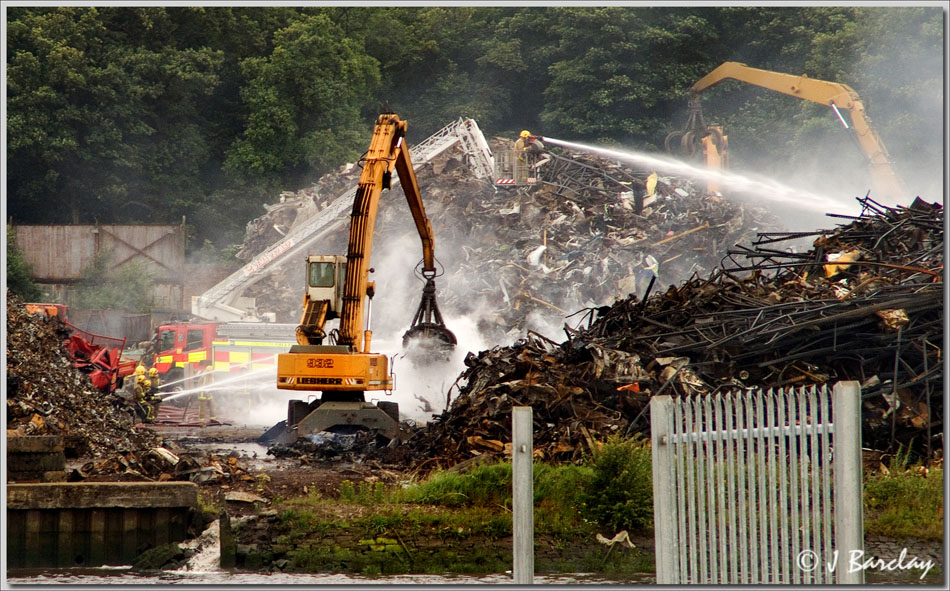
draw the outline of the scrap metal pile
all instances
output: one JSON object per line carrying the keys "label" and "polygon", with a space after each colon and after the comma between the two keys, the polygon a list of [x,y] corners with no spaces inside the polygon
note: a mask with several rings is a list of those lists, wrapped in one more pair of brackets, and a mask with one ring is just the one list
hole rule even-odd
{"label": "scrap metal pile", "polygon": [[82,466],[69,470],[65,476],[69,481],[90,480],[189,480],[200,484],[254,480],[238,457],[186,452],[176,448],[164,448],[161,436],[138,423],[132,401],[118,392],[101,392],[70,356],[67,341],[73,329],[54,315],[30,313],[21,298],[7,292],[7,371],[6,394],[8,437],[61,436],[66,457],[86,460]]}
{"label": "scrap metal pile", "polygon": [[[643,197],[650,172],[598,156],[568,153],[554,157],[542,172],[543,182],[537,186],[500,188],[472,176],[460,151],[451,151],[419,168],[417,177],[436,236],[436,255],[446,273],[439,281],[439,306],[447,316],[478,315],[480,333],[487,343],[511,343],[529,330],[557,326],[574,310],[611,303],[619,297],[646,289],[645,270],[658,273],[656,290],[715,268],[732,245],[752,240],[758,231],[783,229],[781,222],[765,209],[735,201],[705,196],[703,190],[686,179],[658,177],[651,197],[639,211],[633,196]],[[316,215],[339,194],[356,185],[360,168],[350,165],[323,177],[314,187],[282,195],[280,202],[267,207],[268,213],[248,224],[247,235],[239,255],[246,261],[273,244],[294,227]],[[409,274],[420,250],[405,200],[395,193],[383,199],[376,225],[376,258],[404,252],[411,261],[398,265],[373,264],[378,271]],[[246,294],[256,298],[259,310],[276,312],[279,321],[292,322],[299,318],[299,260],[275,270]],[[317,249],[325,254],[346,251],[345,224]],[[400,318],[401,326],[377,327],[377,334],[389,330],[399,335],[411,318]],[[510,141],[494,140],[492,150],[510,149]],[[385,277],[377,276],[378,293],[383,294]]]}
{"label": "scrap metal pile", "polygon": [[[591,307],[577,328],[564,327],[568,338],[562,344],[532,333],[516,344],[468,355],[458,394],[449,408],[408,441],[420,468],[447,467],[483,454],[502,456],[510,439],[511,406],[532,405],[536,454],[552,461],[576,459],[612,433],[649,433],[648,402],[653,394],[702,395],[724,389],[799,386],[854,379],[862,383],[864,447],[894,452],[900,444],[922,456],[942,450],[943,378],[943,207],[918,200],[908,208],[886,208],[865,197],[861,215],[834,230],[800,233],[761,233],[752,246],[730,249],[730,259],[706,277],[696,277],[642,300],[633,294],[611,306]],[[817,236],[807,253],[775,248],[779,242]]]}
{"label": "scrap metal pile", "polygon": [[6,394],[8,436],[62,435],[67,456],[78,457],[89,456],[98,457],[119,450],[135,450],[146,449],[156,444],[155,432],[137,427],[133,407],[129,401],[115,395],[105,395],[91,383],[88,376],[76,368],[64,343],[71,331],[57,318],[29,313],[21,299],[7,292],[7,371]]}
{"label": "scrap metal pile", "polygon": [[73,481],[121,480],[134,481],[190,481],[198,484],[245,483],[254,483],[256,478],[250,474],[246,464],[237,452],[226,455],[203,452],[187,452],[177,448],[173,451],[166,447],[153,447],[148,449],[115,453],[103,458],[87,462],[68,473],[68,480]]}

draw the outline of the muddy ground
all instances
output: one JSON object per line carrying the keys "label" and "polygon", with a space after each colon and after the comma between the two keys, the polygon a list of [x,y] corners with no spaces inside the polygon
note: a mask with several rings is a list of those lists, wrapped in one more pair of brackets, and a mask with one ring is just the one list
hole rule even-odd
{"label": "muddy ground", "polygon": [[[168,425],[148,425],[164,443],[164,447],[177,455],[195,457],[203,466],[213,462],[216,455],[219,459],[218,464],[224,467],[224,474],[199,483],[199,495],[207,502],[213,502],[230,492],[241,492],[260,497],[265,501],[235,500],[226,501],[229,514],[233,516],[250,515],[272,504],[275,499],[284,500],[316,493],[326,497],[338,497],[341,482],[349,480],[356,484],[364,481],[391,484],[406,479],[407,475],[372,463],[336,462],[303,458],[277,458],[267,453],[267,446],[256,441],[269,427],[232,424],[199,427],[188,427]],[[84,481],[142,480],[137,476],[108,473],[88,476]],[[67,461],[67,470],[78,469],[88,462],[89,457]]]}

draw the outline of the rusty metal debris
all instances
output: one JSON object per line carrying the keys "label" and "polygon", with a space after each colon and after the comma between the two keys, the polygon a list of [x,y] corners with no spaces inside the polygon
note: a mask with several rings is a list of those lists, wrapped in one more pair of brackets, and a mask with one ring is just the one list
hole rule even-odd
{"label": "rusty metal debris", "polygon": [[[908,208],[886,208],[864,197],[862,214],[836,229],[806,233],[761,233],[751,247],[730,248],[728,260],[706,277],[696,277],[642,300],[635,293],[611,306],[587,308],[576,327],[564,327],[568,340],[559,343],[533,332],[513,345],[469,355],[452,406],[408,441],[420,470],[444,468],[480,455],[503,456],[510,438],[510,410],[513,405],[533,406],[536,454],[551,460],[577,459],[613,433],[648,433],[648,400],[655,394],[702,395],[726,388],[768,388],[856,380],[863,386],[864,447],[894,451],[899,445],[925,457],[942,450],[943,378],[943,207],[918,200]],[[775,243],[813,236],[812,248],[805,252],[776,249]],[[827,273],[828,265],[836,263],[834,273]]]}
{"label": "rusty metal debris", "polygon": [[[201,484],[233,483],[254,480],[237,455],[194,454],[162,447],[162,438],[153,430],[142,426],[136,419],[133,401],[117,392],[110,394],[99,391],[81,369],[76,367],[64,343],[69,330],[57,317],[29,313],[19,297],[7,293],[7,436],[9,442],[55,439],[64,457],[89,459],[82,466],[64,471],[60,477],[71,481],[106,479],[162,481],[171,480],[188,480]],[[17,481],[48,481],[53,468],[46,457],[34,459],[35,467],[17,464],[7,477]],[[15,464],[29,459],[11,457]],[[13,444],[10,449],[19,449],[23,445]],[[62,472],[63,466],[61,462],[55,467]]]}
{"label": "rusty metal debris", "polygon": [[[552,158],[542,184],[529,187],[500,189],[487,181],[476,180],[465,165],[463,153],[450,151],[416,172],[430,218],[439,221],[435,229],[444,276],[439,280],[439,304],[444,314],[454,316],[479,313],[479,330],[487,342],[510,342],[541,326],[532,317],[543,317],[556,326],[563,317],[580,308],[606,305],[631,292],[642,296],[654,273],[657,290],[713,269],[733,244],[752,241],[758,231],[783,230],[782,222],[764,208],[703,194],[704,190],[685,179],[658,176],[600,156],[565,153]],[[286,192],[263,216],[251,222],[239,256],[249,260],[281,238],[287,231],[319,214],[337,194],[356,185],[359,169],[350,165],[324,177],[312,187],[294,193]],[[296,267],[283,266],[248,291],[260,310],[276,312],[278,321],[293,322],[299,317],[299,288],[291,279],[299,274]],[[400,252],[400,238],[414,231],[398,199],[387,199],[380,203],[376,239],[380,252]],[[346,245],[345,226],[320,245],[321,252],[344,252]],[[505,139],[491,142],[495,151],[511,147]],[[401,333],[411,318],[392,331]]]}
{"label": "rusty metal debris", "polygon": [[153,431],[137,426],[132,402],[114,394],[104,394],[93,386],[87,375],[77,369],[64,345],[64,341],[69,332],[58,318],[28,313],[22,300],[7,292],[7,372],[6,395],[8,436],[62,436],[66,457],[97,457],[117,451],[146,449],[156,446],[158,439]]}
{"label": "rusty metal debris", "polygon": [[236,451],[227,456],[213,453],[194,453],[181,450],[176,453],[164,447],[154,447],[149,449],[116,453],[101,459],[87,462],[69,473],[68,480],[75,481],[105,479],[109,480],[154,481],[158,482],[173,481],[190,481],[199,484],[222,484],[253,483],[256,479],[249,472]]}

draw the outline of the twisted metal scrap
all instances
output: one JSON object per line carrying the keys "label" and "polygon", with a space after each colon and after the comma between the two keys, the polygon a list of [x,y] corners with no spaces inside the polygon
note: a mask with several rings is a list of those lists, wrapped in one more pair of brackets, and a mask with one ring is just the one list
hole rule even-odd
{"label": "twisted metal scrap", "polygon": [[[918,452],[927,453],[941,427],[943,381],[941,348],[943,324],[943,208],[919,201],[906,208],[886,208],[865,197],[862,214],[836,229],[811,233],[761,234],[751,248],[736,247],[708,278],[697,277],[640,301],[634,294],[612,305],[587,310],[577,329],[564,326],[568,339],[561,344],[533,336],[514,345],[470,356],[456,403],[414,440],[417,452],[439,454],[446,464],[484,452],[483,440],[507,441],[507,414],[513,404],[531,404],[536,411],[536,442],[545,458],[573,448],[572,459],[592,445],[588,434],[645,432],[648,395],[714,392],[719,388],[801,386],[839,380],[858,380],[864,386],[866,447],[884,448],[914,442]],[[816,236],[808,253],[774,249],[773,243]]]}

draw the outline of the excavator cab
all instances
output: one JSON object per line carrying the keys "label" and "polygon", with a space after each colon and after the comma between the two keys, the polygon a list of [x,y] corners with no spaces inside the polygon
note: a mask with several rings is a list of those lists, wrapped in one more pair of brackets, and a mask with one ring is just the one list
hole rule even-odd
{"label": "excavator cab", "polygon": [[331,319],[337,316],[342,308],[343,296],[343,289],[345,278],[347,261],[345,256],[339,255],[310,255],[307,259],[307,294],[310,301],[329,301],[328,318]]}

